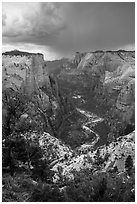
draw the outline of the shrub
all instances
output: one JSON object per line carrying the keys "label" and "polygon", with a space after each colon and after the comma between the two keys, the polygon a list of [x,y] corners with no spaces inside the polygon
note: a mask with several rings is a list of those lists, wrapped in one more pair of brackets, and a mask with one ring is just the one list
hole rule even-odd
{"label": "shrub", "polygon": [[133,161],[131,155],[129,155],[126,159],[125,164],[125,168],[129,176],[131,175],[131,171],[133,167]]}
{"label": "shrub", "polygon": [[131,201],[133,202],[135,198],[134,189],[134,176],[128,179],[125,173],[120,175],[117,174],[117,172],[110,173],[110,172],[103,173],[101,172],[94,175],[93,176],[89,169],[88,171],[82,171],[78,173],[76,173],[74,181],[68,182],[68,183],[65,190],[65,197],[66,201],[70,202],[120,202]]}
{"label": "shrub", "polygon": [[39,183],[34,189],[31,195],[31,198],[28,200],[31,202],[59,202],[64,201],[64,197],[63,194],[62,194],[57,186],[51,185],[44,183]]}

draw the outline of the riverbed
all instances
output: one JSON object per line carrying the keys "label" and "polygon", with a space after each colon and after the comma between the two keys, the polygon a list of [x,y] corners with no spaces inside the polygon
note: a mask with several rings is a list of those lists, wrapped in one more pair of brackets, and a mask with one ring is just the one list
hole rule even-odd
{"label": "riverbed", "polygon": [[[105,119],[97,114],[95,109],[94,108],[92,112],[92,108],[91,106],[89,110],[85,110],[84,107],[86,107],[86,101],[84,101],[84,104],[82,106],[78,106],[77,109],[78,112],[83,115],[86,119],[83,123],[82,126],[82,128],[86,136],[90,138],[90,133],[93,139],[92,142],[90,139],[90,142],[86,142],[86,143],[81,145],[81,147],[82,149],[87,147],[92,148],[98,148],[96,147],[101,146],[105,144],[106,144],[107,140],[107,136],[109,132],[109,128],[107,124],[105,123]],[[72,99],[75,100],[80,101],[82,98],[82,102],[83,101],[83,97],[79,95],[77,98],[75,94],[75,97]],[[96,137],[93,137],[93,133],[94,135]],[[78,103],[79,105],[79,102]],[[98,114],[98,111],[97,112]]]}

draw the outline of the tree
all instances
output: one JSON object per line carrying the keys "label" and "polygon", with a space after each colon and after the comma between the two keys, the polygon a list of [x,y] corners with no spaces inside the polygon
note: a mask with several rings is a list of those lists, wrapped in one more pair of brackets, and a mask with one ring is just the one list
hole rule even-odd
{"label": "tree", "polygon": [[131,155],[129,155],[126,159],[125,164],[125,168],[129,176],[131,175],[131,171],[133,167],[133,161]]}
{"label": "tree", "polygon": [[64,198],[63,193],[60,191],[58,186],[56,185],[49,184],[45,183],[39,183],[34,189],[32,192],[31,197],[29,200],[31,202],[60,202],[65,201]]}
{"label": "tree", "polygon": [[19,117],[20,117],[24,110],[26,105],[27,99],[25,95],[17,91],[15,91],[11,89],[5,89],[2,94],[3,112],[3,122],[2,127],[3,133],[3,137],[6,137],[10,135],[14,130],[15,124],[17,120],[18,122]]}

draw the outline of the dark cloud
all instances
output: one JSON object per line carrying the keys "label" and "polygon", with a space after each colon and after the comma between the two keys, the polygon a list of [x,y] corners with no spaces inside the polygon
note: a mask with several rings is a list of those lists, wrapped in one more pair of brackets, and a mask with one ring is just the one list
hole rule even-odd
{"label": "dark cloud", "polygon": [[[60,41],[57,42],[57,49],[61,49],[63,51],[67,49],[69,45],[73,50],[85,50],[108,49],[112,49],[118,46],[122,46],[126,44],[134,43],[135,39],[135,19],[134,4],[130,3],[85,3],[76,3],[72,10],[70,17],[68,14],[67,18],[70,22],[67,32],[61,36]],[[77,5],[78,4],[78,8]]]}
{"label": "dark cloud", "polygon": [[[5,24],[5,19],[7,20],[8,13],[3,15],[3,23],[4,27],[3,34],[3,43],[31,43],[36,45],[44,45],[49,47],[56,52],[61,53],[65,55],[72,52],[79,51],[85,51],[101,49],[113,49],[124,46],[132,44],[133,45],[135,41],[135,3],[124,3],[116,2],[118,3],[106,2],[98,3],[90,2],[85,2],[54,3],[49,3],[40,3],[34,4],[34,9],[28,10],[26,6],[21,14],[21,18],[15,17],[9,24]],[[6,6],[2,5],[6,12]],[[13,3],[8,3],[9,7]],[[29,8],[31,8],[31,3],[29,3]],[[16,2],[14,5],[16,6]]]}

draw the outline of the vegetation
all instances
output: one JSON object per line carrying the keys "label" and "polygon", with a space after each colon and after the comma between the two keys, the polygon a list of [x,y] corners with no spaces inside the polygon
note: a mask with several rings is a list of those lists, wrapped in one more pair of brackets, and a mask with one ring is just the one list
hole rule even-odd
{"label": "vegetation", "polygon": [[133,165],[133,161],[131,156],[129,155],[126,160],[125,163],[125,168],[129,176],[132,174]]}
{"label": "vegetation", "polygon": [[25,52],[17,50],[11,50],[13,51],[9,51],[2,53],[2,55],[6,55],[17,56],[26,56],[39,55],[43,55],[40,53],[33,53]]}
{"label": "vegetation", "polygon": [[134,190],[135,186],[133,177],[127,178],[125,173],[119,175],[116,173],[98,173],[94,175],[89,171],[87,169],[86,171],[76,172],[75,175],[74,180],[65,182],[61,185],[39,181],[35,181],[29,176],[24,174],[16,175],[13,183],[13,178],[9,176],[4,176],[3,181],[3,201],[10,201],[17,202],[15,201],[44,202],[129,202],[127,201],[134,202],[135,200]]}

